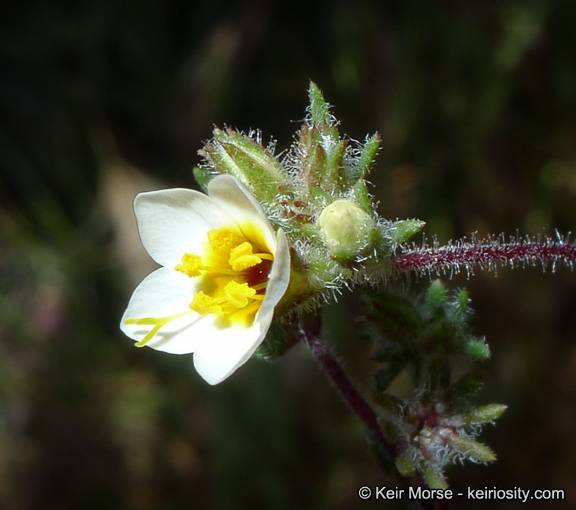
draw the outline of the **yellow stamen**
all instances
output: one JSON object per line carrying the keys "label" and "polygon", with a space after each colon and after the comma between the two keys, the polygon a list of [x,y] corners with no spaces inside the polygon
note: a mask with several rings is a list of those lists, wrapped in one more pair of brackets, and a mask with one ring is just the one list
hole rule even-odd
{"label": "yellow stamen", "polygon": [[136,347],[142,347],[146,345],[158,332],[160,328],[169,322],[176,319],[191,313],[191,310],[186,310],[186,311],[166,317],[156,318],[144,318],[128,319],[124,321],[125,324],[132,325],[154,325],[154,328],[151,329],[143,339],[136,343]]}
{"label": "yellow stamen", "polygon": [[207,233],[210,246],[213,250],[229,251],[236,246],[242,243],[244,239],[234,234],[231,230],[224,228],[220,228],[222,229],[212,230]]}
{"label": "yellow stamen", "polygon": [[243,271],[262,262],[261,258],[253,254],[253,246],[248,242],[243,242],[243,243],[234,248],[230,252],[230,256],[229,263],[233,270],[238,271]]}
{"label": "yellow stamen", "polygon": [[202,315],[209,313],[219,314],[218,315],[223,313],[222,307],[219,305],[219,301],[199,290],[194,296],[191,304],[189,305],[191,309]]}
{"label": "yellow stamen", "polygon": [[255,289],[250,287],[245,283],[241,284],[231,279],[226,285],[224,289],[228,302],[233,306],[237,308],[242,308],[248,305],[248,298],[252,298],[256,293]]}
{"label": "yellow stamen", "polygon": [[182,257],[182,264],[177,265],[175,268],[178,271],[185,273],[187,276],[192,277],[200,276],[200,270],[203,269],[202,258],[198,255],[186,253]]}
{"label": "yellow stamen", "polygon": [[152,327],[143,339],[136,344],[139,348],[144,346],[170,321],[195,312],[200,315],[213,314],[219,316],[226,326],[233,322],[248,327],[252,324],[255,316],[265,298],[265,291],[268,281],[268,274],[274,257],[271,253],[263,252],[262,241],[253,241],[263,238],[262,233],[250,225],[240,230],[221,228],[207,232],[208,241],[203,254],[186,253],[182,256],[181,264],[176,265],[174,269],[185,274],[191,278],[200,278],[198,286],[199,290],[194,294],[188,310],[168,317],[129,319],[124,323]]}

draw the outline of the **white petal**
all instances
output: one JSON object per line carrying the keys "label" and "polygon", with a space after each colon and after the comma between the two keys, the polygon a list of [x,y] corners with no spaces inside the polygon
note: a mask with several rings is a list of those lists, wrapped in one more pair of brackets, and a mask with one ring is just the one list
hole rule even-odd
{"label": "white petal", "polygon": [[242,227],[242,223],[247,221],[256,224],[265,232],[268,246],[272,251],[275,247],[274,232],[262,208],[256,199],[239,180],[232,176],[228,175],[219,175],[210,181],[208,185],[208,192],[211,198],[230,214]]}
{"label": "white petal", "polygon": [[286,291],[290,276],[290,255],[284,232],[280,230],[277,235],[277,249],[266,292],[266,296],[256,316],[253,324],[250,328],[234,327],[220,329],[214,326],[198,344],[194,354],[194,365],[199,374],[210,384],[217,384],[229,376],[249,359],[264,339],[273,317],[274,308]]}
{"label": "white petal", "polygon": [[181,262],[181,258],[184,253],[197,253],[207,239],[207,231],[235,224],[234,218],[215,201],[202,193],[192,190],[179,188],[142,193],[135,198],[134,206],[141,238],[143,245],[153,259],[161,265],[173,268]]}
{"label": "white petal", "polygon": [[214,327],[210,333],[199,342],[194,354],[194,365],[199,374],[210,384],[214,385],[220,383],[246,362],[252,355],[264,338],[270,324],[271,314],[267,321],[255,321],[251,328],[233,327],[221,329]]}
{"label": "white petal", "polygon": [[141,341],[154,326],[148,325],[126,324],[126,319],[158,318],[167,317],[183,313],[182,317],[173,320],[162,326],[156,335],[145,345],[164,352],[179,354],[190,353],[194,351],[200,338],[194,331],[210,317],[206,316],[202,317],[190,310],[189,305],[196,290],[197,279],[192,279],[183,274],[168,268],[160,268],[146,277],[135,290],[121,321],[120,328],[128,336],[134,340]]}
{"label": "white petal", "polygon": [[266,288],[266,294],[261,306],[255,318],[257,322],[261,316],[263,318],[268,314],[273,314],[274,309],[287,290],[290,278],[290,253],[285,234],[282,230],[278,230],[276,237],[276,251],[273,264],[270,272],[268,284]]}

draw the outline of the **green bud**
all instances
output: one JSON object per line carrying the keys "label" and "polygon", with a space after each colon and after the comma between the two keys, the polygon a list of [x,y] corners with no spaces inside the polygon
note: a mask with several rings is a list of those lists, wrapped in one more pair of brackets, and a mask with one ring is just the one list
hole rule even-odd
{"label": "green bud", "polygon": [[396,461],[396,466],[401,474],[406,477],[410,477],[415,475],[418,467],[417,462],[406,452],[402,452],[398,457]]}
{"label": "green bud", "polygon": [[446,289],[444,285],[438,278],[430,286],[427,292],[426,299],[428,306],[432,309],[439,309],[445,304],[446,300]]}
{"label": "green bud", "polygon": [[483,360],[490,358],[491,354],[490,348],[486,342],[481,339],[470,338],[464,341],[460,349],[465,354],[471,357]]}
{"label": "green bud", "polygon": [[424,480],[428,486],[432,489],[438,489],[445,490],[449,487],[442,472],[437,466],[430,465],[423,471],[423,476]]}
{"label": "green bud", "polygon": [[494,421],[500,417],[504,412],[507,408],[507,406],[502,404],[491,404],[476,408],[472,410],[465,414],[464,419],[465,424],[477,424],[489,422]]}
{"label": "green bud", "polygon": [[259,200],[270,202],[274,201],[280,186],[290,186],[288,175],[280,162],[263,146],[251,137],[230,129],[223,130],[216,128],[214,132],[214,138],[206,144],[205,148],[200,152],[213,167],[217,173],[226,174],[231,174],[251,189]]}
{"label": "green bud", "polygon": [[454,439],[449,441],[455,450],[465,455],[472,460],[478,462],[492,462],[496,460],[496,456],[492,450],[487,446],[481,443],[475,441],[469,438],[461,438]]}
{"label": "green bud", "polygon": [[318,224],[325,245],[336,259],[343,262],[352,260],[363,253],[371,245],[372,232],[375,226],[372,216],[351,201],[340,199],[327,206],[321,213],[318,220]]}

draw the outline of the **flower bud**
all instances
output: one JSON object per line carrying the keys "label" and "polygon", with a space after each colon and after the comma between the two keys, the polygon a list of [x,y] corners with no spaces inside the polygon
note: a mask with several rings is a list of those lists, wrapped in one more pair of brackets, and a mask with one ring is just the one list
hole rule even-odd
{"label": "flower bud", "polygon": [[349,200],[339,199],[324,208],[319,217],[318,223],[324,243],[333,256],[340,261],[350,261],[362,254],[370,245],[375,225],[372,216]]}
{"label": "flower bud", "polygon": [[[215,127],[213,139],[207,143],[200,153],[206,160],[214,172],[221,174],[229,174],[235,177],[250,189],[258,200],[262,202],[270,202],[274,200],[278,192],[278,188],[282,186],[289,186],[288,176],[282,165],[273,154],[271,149],[261,145],[259,138],[254,139],[249,136],[231,129],[222,130]],[[195,173],[202,178],[201,171]]]}

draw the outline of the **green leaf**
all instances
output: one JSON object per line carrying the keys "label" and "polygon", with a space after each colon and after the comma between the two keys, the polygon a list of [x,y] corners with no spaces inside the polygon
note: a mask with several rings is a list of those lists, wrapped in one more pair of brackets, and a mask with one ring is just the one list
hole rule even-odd
{"label": "green leaf", "polygon": [[474,409],[466,413],[464,417],[464,422],[467,424],[477,424],[495,421],[497,419],[504,413],[508,406],[501,404],[491,404],[483,406]]}
{"label": "green leaf", "polygon": [[405,342],[414,337],[418,332],[422,325],[422,319],[410,301],[401,296],[390,293],[378,293],[366,291],[365,297],[365,301],[368,307],[368,320],[378,332],[397,342]]}
{"label": "green leaf", "polygon": [[460,347],[460,351],[464,354],[471,357],[483,360],[490,358],[491,354],[490,348],[486,342],[483,339],[469,338],[462,342]]}
{"label": "green leaf", "polygon": [[430,286],[426,295],[426,302],[430,309],[434,310],[442,308],[446,302],[447,292],[445,287],[441,280],[437,279]]}

